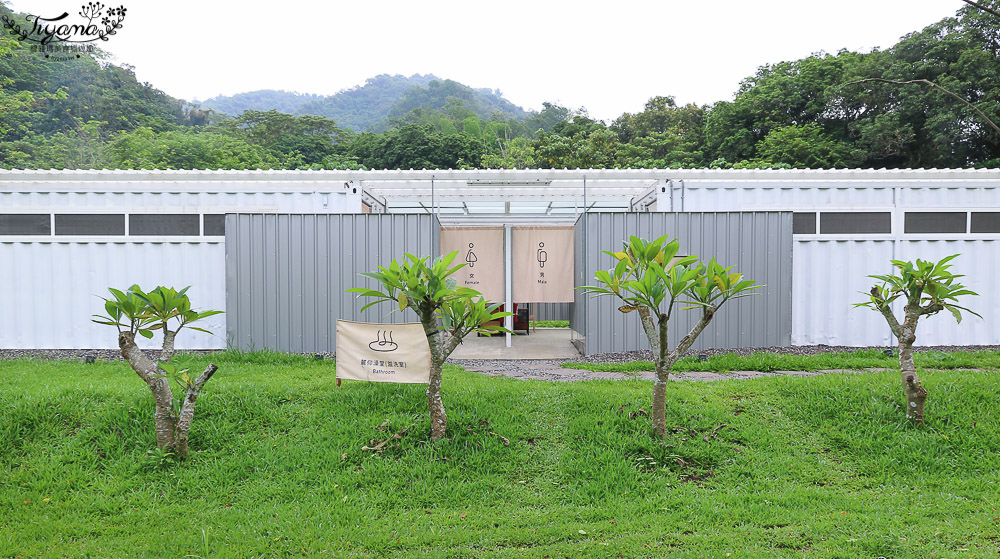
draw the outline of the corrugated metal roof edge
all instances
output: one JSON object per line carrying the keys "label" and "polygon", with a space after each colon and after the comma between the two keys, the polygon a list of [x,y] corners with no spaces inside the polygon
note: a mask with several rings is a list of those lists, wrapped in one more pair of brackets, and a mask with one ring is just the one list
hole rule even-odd
{"label": "corrugated metal roof edge", "polygon": [[483,169],[467,170],[445,169],[374,170],[360,171],[336,170],[236,170],[229,169],[201,170],[54,169],[50,170],[22,169],[0,169],[0,181],[77,180],[193,180],[293,180],[305,178],[316,181],[393,179],[398,180],[414,179],[427,180],[433,177],[443,180],[532,178],[541,179],[607,178],[662,179],[680,180],[691,179],[741,179],[754,180],[767,179],[782,180],[834,178],[883,179],[897,180],[914,179],[969,178],[1000,178],[1000,168],[988,169],[852,169]]}

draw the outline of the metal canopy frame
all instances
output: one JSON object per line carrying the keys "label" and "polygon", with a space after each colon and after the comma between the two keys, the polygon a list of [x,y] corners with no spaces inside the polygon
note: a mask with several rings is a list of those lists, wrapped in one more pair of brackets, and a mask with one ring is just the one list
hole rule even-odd
{"label": "metal canopy frame", "polygon": [[359,181],[365,200],[379,200],[373,211],[389,213],[431,213],[436,215],[443,225],[498,224],[573,224],[580,214],[592,211],[628,212],[637,210],[638,201],[646,201],[643,209],[648,209],[656,198],[657,189],[666,181],[648,176],[602,177],[593,178],[583,172],[572,176],[554,175],[522,179],[510,178],[510,171],[491,173],[472,171],[456,176],[453,171],[440,178],[436,173],[425,178],[406,177],[402,178],[368,179]]}
{"label": "metal canopy frame", "polygon": [[[590,211],[613,212],[650,211],[655,205],[657,197],[668,181],[646,172],[639,174],[598,171],[583,172],[553,171],[479,171],[402,172],[394,176],[374,176],[356,181],[365,202],[373,212],[406,214],[425,213],[434,215],[441,226],[480,225],[503,225],[504,267],[504,302],[507,309],[512,309],[512,226],[533,224],[574,225],[581,215]],[[512,345],[513,316],[504,318],[506,348]]]}

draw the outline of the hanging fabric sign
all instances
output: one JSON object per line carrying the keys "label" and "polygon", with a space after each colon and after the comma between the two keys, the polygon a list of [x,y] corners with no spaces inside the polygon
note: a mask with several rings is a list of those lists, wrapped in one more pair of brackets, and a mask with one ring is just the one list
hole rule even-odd
{"label": "hanging fabric sign", "polygon": [[430,372],[430,351],[422,324],[372,324],[337,320],[336,362],[336,378],[376,382],[411,383],[428,383]]}
{"label": "hanging fabric sign", "polygon": [[574,227],[514,227],[512,231],[513,297],[516,302],[539,303],[574,302]]}
{"label": "hanging fabric sign", "polygon": [[490,302],[504,302],[504,283],[503,228],[495,227],[447,227],[440,230],[440,254],[446,255],[454,251],[459,251],[453,265],[467,264],[450,277],[456,279],[458,286],[473,288],[483,294],[484,299]]}

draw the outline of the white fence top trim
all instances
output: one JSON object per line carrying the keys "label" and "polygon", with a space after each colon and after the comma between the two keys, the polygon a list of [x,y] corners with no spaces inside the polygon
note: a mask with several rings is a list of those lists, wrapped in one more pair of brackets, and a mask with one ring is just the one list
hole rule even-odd
{"label": "white fence top trim", "polygon": [[232,182],[236,181],[297,182],[303,181],[328,182],[343,181],[410,180],[562,180],[602,179],[637,180],[659,179],[665,180],[788,181],[804,180],[867,181],[955,180],[1000,180],[1000,169],[588,169],[416,170],[380,170],[358,171],[334,170],[47,170],[0,170],[0,187],[12,182],[41,181],[78,182],[107,181],[175,181],[186,182],[209,181]]}

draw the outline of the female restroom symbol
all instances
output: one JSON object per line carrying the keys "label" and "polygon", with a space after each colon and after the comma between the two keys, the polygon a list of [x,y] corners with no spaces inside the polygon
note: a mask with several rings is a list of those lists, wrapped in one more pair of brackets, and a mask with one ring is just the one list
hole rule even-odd
{"label": "female restroom symbol", "polygon": [[476,255],[473,251],[474,243],[469,243],[469,250],[466,257],[466,261],[470,268],[474,267],[475,262],[478,260]]}
{"label": "female restroom symbol", "polygon": [[547,259],[547,253],[544,249],[544,242],[539,242],[539,247],[540,247],[537,251],[537,259],[539,263],[539,267],[543,268]]}

